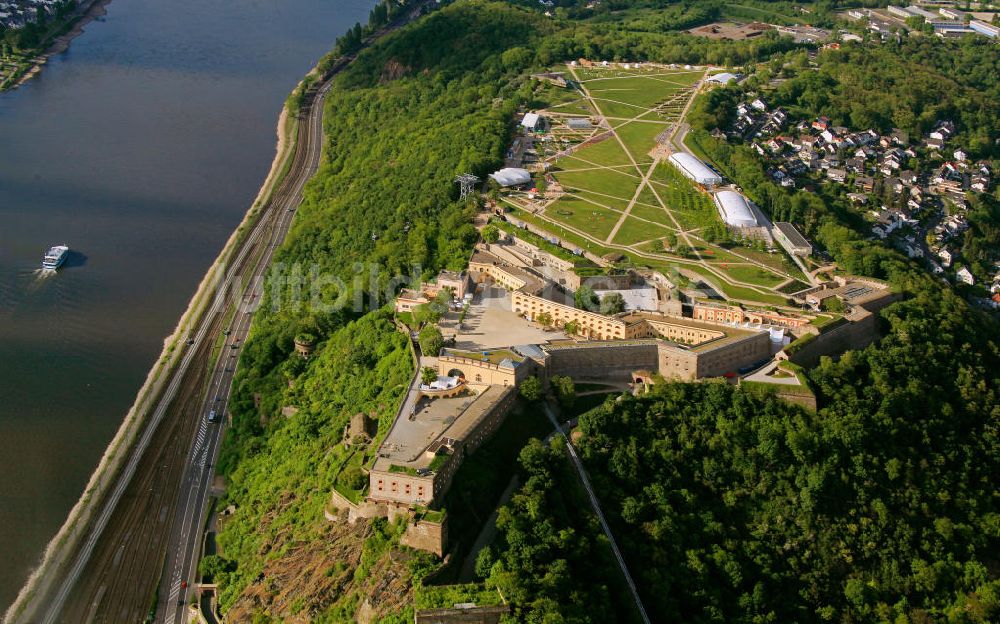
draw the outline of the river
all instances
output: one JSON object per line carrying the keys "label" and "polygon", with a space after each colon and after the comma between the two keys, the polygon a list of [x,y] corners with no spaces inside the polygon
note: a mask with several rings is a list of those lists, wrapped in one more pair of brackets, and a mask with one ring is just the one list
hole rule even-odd
{"label": "river", "polygon": [[[286,95],[340,34],[356,22],[365,20],[374,0],[173,0],[113,0],[104,17],[90,23],[67,51],[51,59],[40,75],[16,91],[0,94],[0,560],[0,614],[5,610],[79,495],[204,273],[256,195],[274,156],[276,119]],[[75,252],[55,276],[42,277],[37,269],[47,247],[66,242]]]}

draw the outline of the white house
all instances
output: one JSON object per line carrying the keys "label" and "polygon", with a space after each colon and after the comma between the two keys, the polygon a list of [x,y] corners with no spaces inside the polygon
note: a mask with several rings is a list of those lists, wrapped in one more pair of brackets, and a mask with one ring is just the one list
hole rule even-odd
{"label": "white house", "polygon": [[969,285],[973,285],[975,282],[974,276],[971,273],[966,267],[962,267],[956,272],[956,276],[958,280]]}
{"label": "white house", "polygon": [[533,131],[539,128],[542,120],[541,116],[536,113],[531,112],[524,115],[524,116],[521,122],[521,126],[529,130]]}

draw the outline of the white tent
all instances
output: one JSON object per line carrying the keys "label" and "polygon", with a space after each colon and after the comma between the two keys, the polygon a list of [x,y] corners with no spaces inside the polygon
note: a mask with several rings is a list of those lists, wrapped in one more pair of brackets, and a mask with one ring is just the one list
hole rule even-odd
{"label": "white tent", "polygon": [[740,78],[737,75],[729,72],[725,72],[723,73],[715,74],[707,79],[708,82],[714,82],[722,84],[727,84]]}
{"label": "white tent", "polygon": [[524,185],[532,182],[531,174],[527,170],[519,168],[504,168],[488,176],[494,180],[502,187],[507,187]]}
{"label": "white tent", "polygon": [[721,184],[723,180],[722,177],[702,162],[690,154],[685,152],[677,152],[669,156],[669,161],[681,170],[682,173],[699,184],[709,186]]}
{"label": "white tent", "polygon": [[723,219],[728,225],[736,227],[754,227],[758,225],[757,221],[745,198],[739,193],[732,191],[721,191],[714,196],[721,215]]}

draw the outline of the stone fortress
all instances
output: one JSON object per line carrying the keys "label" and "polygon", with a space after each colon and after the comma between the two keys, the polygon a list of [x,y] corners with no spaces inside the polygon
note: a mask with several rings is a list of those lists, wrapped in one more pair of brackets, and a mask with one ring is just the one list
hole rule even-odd
{"label": "stone fortress", "polygon": [[[439,509],[461,462],[495,432],[514,403],[519,384],[533,375],[545,384],[556,374],[582,380],[630,383],[638,390],[659,378],[688,381],[722,377],[736,379],[772,363],[786,361],[810,365],[823,355],[863,346],[875,338],[875,312],[896,298],[886,285],[874,280],[840,277],[790,296],[799,309],[755,309],[736,304],[683,296],[663,274],[630,272],[579,277],[573,264],[509,233],[495,243],[478,245],[464,274],[443,272],[435,282],[414,290],[403,290],[395,305],[399,314],[429,302],[447,287],[456,306],[481,306],[488,293],[501,292],[488,300],[496,307],[492,337],[467,340],[460,345],[444,348],[435,359],[438,382],[423,385],[418,377],[369,470],[367,496],[359,505],[334,492],[333,508],[348,509],[349,518],[405,515],[411,519],[403,543],[442,555],[447,543],[446,519],[426,510]],[[605,292],[625,293],[626,310],[616,315],[575,308],[571,292],[583,285]],[[844,314],[823,313],[830,299],[837,299]],[[472,305],[476,293],[481,293],[479,304]]]}

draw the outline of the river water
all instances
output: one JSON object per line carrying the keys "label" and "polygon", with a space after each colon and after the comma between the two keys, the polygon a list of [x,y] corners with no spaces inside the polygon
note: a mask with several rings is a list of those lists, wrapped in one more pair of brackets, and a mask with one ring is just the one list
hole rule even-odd
{"label": "river water", "polygon": [[[90,23],[65,53],[52,58],[40,75],[16,91],[0,94],[0,601],[1,615],[75,502],[202,277],[256,195],[274,156],[276,119],[286,95],[340,34],[357,21],[365,21],[374,0],[113,0],[103,18]],[[37,269],[47,247],[66,242],[75,252],[55,276],[42,277]]]}

